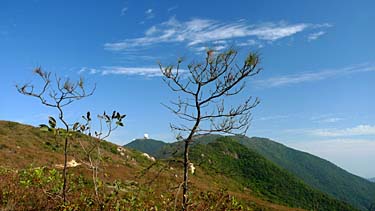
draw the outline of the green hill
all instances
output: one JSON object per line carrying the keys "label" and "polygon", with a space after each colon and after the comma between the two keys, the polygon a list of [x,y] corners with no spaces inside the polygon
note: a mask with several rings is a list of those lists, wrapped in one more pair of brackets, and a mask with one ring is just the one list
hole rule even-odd
{"label": "green hill", "polygon": [[126,147],[138,150],[142,152],[144,152],[150,155],[155,156],[158,151],[164,146],[168,144],[165,142],[153,139],[137,139],[125,145]]}
{"label": "green hill", "polygon": [[[243,136],[232,136],[232,137],[248,148],[253,150],[260,154],[278,166],[286,170],[305,182],[307,184],[340,200],[346,201],[355,206],[363,210],[367,210],[374,204],[375,198],[375,184],[368,181],[360,177],[354,175],[338,167],[330,162],[313,155],[290,148],[278,143],[265,138],[260,138],[256,137],[250,138]],[[164,145],[154,152],[153,156],[160,158],[167,158],[177,151],[181,154],[182,144],[180,143],[173,143]],[[203,144],[207,144],[213,142],[222,136],[218,135],[207,135],[205,136],[196,137],[194,144],[200,143]]]}
{"label": "green hill", "polygon": [[308,184],[315,188],[331,195],[341,200],[346,201],[363,210],[368,210],[375,201],[375,185],[367,180],[352,174],[338,167],[330,162],[313,155],[289,148],[283,145],[268,139],[255,137],[251,138],[240,136],[235,137],[235,139],[245,146],[256,151],[279,166],[294,174]]}
{"label": "green hill", "polygon": [[278,167],[253,150],[247,148],[239,142],[228,137],[222,137],[213,142],[206,144],[197,144],[192,148],[191,155],[191,160],[209,172],[224,175],[233,178],[247,188],[260,195],[265,197],[273,202],[279,203],[294,207],[298,207],[310,210],[335,210],[339,211],[350,210],[356,210],[349,205],[335,199],[308,186],[288,172]]}
{"label": "green hill", "polygon": [[[291,174],[272,163],[258,153],[231,139],[216,135],[196,137],[195,141],[191,150],[191,157],[192,161],[204,169],[204,173],[220,174],[234,179],[245,187],[250,189],[255,193],[275,203],[280,203],[295,207],[300,207],[305,209],[320,210],[355,210],[354,208],[314,189],[306,185],[300,180]],[[174,142],[160,147],[158,152],[152,155],[160,158],[181,158],[182,154],[182,142]]]}

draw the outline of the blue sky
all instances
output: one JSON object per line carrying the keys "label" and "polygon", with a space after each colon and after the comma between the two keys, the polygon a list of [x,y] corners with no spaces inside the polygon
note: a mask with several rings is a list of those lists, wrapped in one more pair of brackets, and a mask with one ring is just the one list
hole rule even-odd
{"label": "blue sky", "polygon": [[175,97],[162,82],[157,65],[158,60],[165,64],[173,63],[180,56],[185,58],[186,64],[190,61],[199,61],[208,47],[219,51],[235,45],[240,52],[240,58],[248,51],[257,51],[261,54],[264,71],[249,82],[244,94],[230,100],[234,104],[241,102],[247,95],[258,96],[262,102],[253,112],[253,121],[247,135],[268,137],[292,147],[312,153],[327,159],[355,174],[365,177],[375,177],[375,170],[372,165],[375,161],[375,96],[375,52],[374,1],[279,1],[275,0],[261,1],[199,1],[45,1],[12,1],[2,0],[0,4],[0,68],[2,74],[0,80],[0,119],[16,121],[33,125],[45,123],[49,115],[56,115],[54,110],[44,107],[35,99],[18,94],[14,85],[31,82],[39,83],[32,70],[39,65],[44,69],[72,79],[83,76],[89,85],[98,85],[94,96],[75,103],[65,109],[69,121],[75,121],[88,110],[94,113],[116,109],[128,115],[125,120],[126,126],[116,131],[109,139],[115,143],[124,144],[147,133],[153,138],[170,141],[174,139],[168,123],[179,121],[161,105]]}

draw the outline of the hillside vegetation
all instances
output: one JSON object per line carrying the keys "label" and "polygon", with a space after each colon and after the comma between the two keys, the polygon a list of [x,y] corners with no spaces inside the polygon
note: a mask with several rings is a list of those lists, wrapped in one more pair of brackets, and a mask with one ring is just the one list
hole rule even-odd
{"label": "hillside vegetation", "polygon": [[[361,210],[368,210],[373,206],[375,198],[375,184],[352,174],[338,167],[330,162],[310,154],[289,148],[283,145],[265,138],[258,138],[256,137],[250,138],[243,136],[230,136],[244,146],[258,153],[279,167],[287,171],[297,177],[310,186],[336,198],[337,199],[347,202]],[[181,154],[182,144],[177,142],[177,143],[161,145],[161,147],[152,155],[161,158],[171,157],[173,153]],[[214,142],[223,136],[217,135],[196,136],[194,144],[206,144]],[[134,146],[135,150],[138,147]]]}
{"label": "hillside vegetation", "polygon": [[330,162],[313,155],[289,148],[283,145],[267,139],[254,137],[255,138],[242,137],[238,136],[234,138],[245,146],[256,151],[279,166],[289,171],[301,179],[306,183],[317,189],[329,194],[341,200],[346,201],[359,208],[367,211],[375,202],[375,185],[367,180],[352,174],[338,167]]}
{"label": "hillside vegetation", "polygon": [[[192,147],[191,158],[193,162],[204,168],[206,173],[217,174],[232,178],[240,184],[244,188],[251,191],[251,193],[267,199],[276,203],[280,203],[295,207],[300,207],[305,209],[320,210],[354,210],[356,209],[314,189],[305,184],[293,175],[274,164],[255,151],[246,147],[232,138],[220,136],[216,135],[196,137]],[[175,143],[163,145],[153,156],[164,159],[173,158],[182,158],[182,142],[175,142]]]}
{"label": "hillside vegetation", "polygon": [[265,197],[271,201],[295,207],[298,207],[310,210],[353,210],[353,207],[350,206],[309,187],[289,173],[281,169],[254,151],[247,148],[242,145],[235,140],[227,137],[223,137],[206,145],[198,144],[192,149],[191,159],[209,172],[217,174],[221,174],[230,177],[234,179],[253,192]]}
{"label": "hillside vegetation", "polygon": [[159,150],[162,147],[168,144],[165,143],[165,142],[153,139],[137,139],[126,145],[126,147],[133,149],[139,150],[139,151],[147,153],[154,156]]}
{"label": "hillside vegetation", "polygon": [[[91,177],[91,171],[84,162],[84,154],[80,148],[80,144],[88,145],[93,140],[81,134],[75,134],[75,138],[71,142],[69,150],[69,160],[76,160],[80,165],[69,167],[68,172],[69,181],[68,185],[67,204],[62,204],[61,199],[62,177],[62,170],[58,165],[63,163],[62,140],[55,139],[51,132],[43,132],[38,128],[8,121],[0,121],[0,210],[152,210],[178,210],[181,196],[180,185],[182,180],[181,163],[178,159],[152,161],[144,156],[138,151],[123,147],[119,152],[117,145],[104,141],[100,143],[102,161],[99,171],[100,177],[99,185],[100,194],[97,200],[93,191],[93,181]],[[190,210],[260,210],[303,211],[299,208],[291,208],[284,203],[281,205],[274,200],[250,190],[244,190],[244,185],[238,180],[228,175],[218,174],[197,165],[196,174],[191,176],[190,180],[191,186],[191,193]]]}

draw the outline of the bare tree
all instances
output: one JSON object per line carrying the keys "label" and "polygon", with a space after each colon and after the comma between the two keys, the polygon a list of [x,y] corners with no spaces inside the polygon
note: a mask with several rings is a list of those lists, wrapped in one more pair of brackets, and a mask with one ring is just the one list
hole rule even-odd
{"label": "bare tree", "polygon": [[179,133],[179,138],[184,141],[184,173],[182,202],[183,210],[187,210],[189,202],[188,197],[188,186],[189,150],[189,145],[194,141],[194,137],[198,135],[214,133],[245,134],[249,126],[251,119],[251,110],[259,104],[259,98],[254,99],[250,96],[243,103],[236,106],[232,106],[226,101],[227,97],[234,96],[244,91],[246,79],[259,73],[262,69],[257,67],[260,61],[258,53],[249,53],[241,65],[236,64],[236,60],[238,55],[237,51],[231,49],[225,52],[216,54],[211,50],[208,51],[204,61],[200,63],[192,63],[187,66],[187,70],[180,68],[183,60],[179,59],[176,66],[167,66],[163,67],[160,63],[160,68],[164,76],[163,79],[168,86],[172,91],[180,93],[177,100],[169,103],[172,105],[164,105],[187,124],[171,124],[171,128]]}
{"label": "bare tree", "polygon": [[[38,98],[42,104],[49,107],[56,108],[58,112],[60,121],[64,126],[64,157],[63,180],[63,187],[62,194],[64,203],[66,202],[67,182],[67,162],[69,138],[70,138],[69,133],[71,129],[69,124],[65,118],[63,108],[73,102],[92,95],[95,90],[95,85],[88,93],[86,90],[82,78],[75,82],[71,82],[69,78],[63,79],[55,75],[54,83],[52,83],[51,76],[51,72],[45,72],[39,67],[33,71],[43,80],[43,84],[40,90],[36,90],[34,85],[30,84],[25,84],[21,86],[17,85],[16,87],[19,93],[24,95]],[[56,126],[56,122],[54,118],[49,118],[49,124],[54,127]]]}

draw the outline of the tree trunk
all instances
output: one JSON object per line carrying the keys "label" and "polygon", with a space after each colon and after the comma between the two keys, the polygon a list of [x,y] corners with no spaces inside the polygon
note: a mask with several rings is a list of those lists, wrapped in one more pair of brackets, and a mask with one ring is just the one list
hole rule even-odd
{"label": "tree trunk", "polygon": [[66,201],[66,189],[67,183],[66,185],[67,181],[67,151],[68,141],[68,137],[65,137],[64,152],[64,161],[63,178],[63,201],[65,205]]}
{"label": "tree trunk", "polygon": [[184,177],[183,194],[183,211],[187,211],[188,209],[188,180],[189,156],[189,140],[185,140],[184,157]]}

